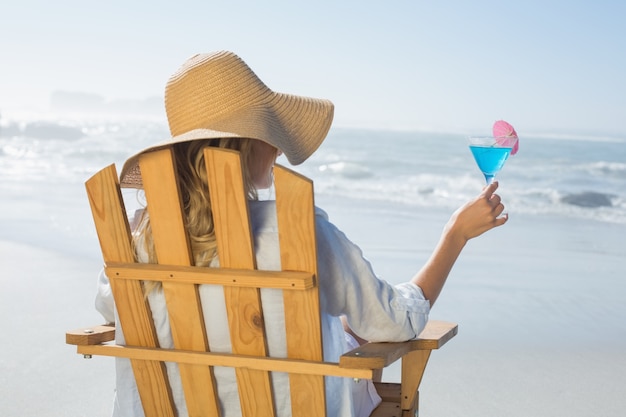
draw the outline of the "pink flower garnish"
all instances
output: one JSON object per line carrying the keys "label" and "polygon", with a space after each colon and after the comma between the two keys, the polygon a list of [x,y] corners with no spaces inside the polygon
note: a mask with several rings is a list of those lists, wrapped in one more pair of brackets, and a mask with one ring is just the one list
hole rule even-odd
{"label": "pink flower garnish", "polygon": [[493,128],[493,136],[495,137],[498,144],[512,147],[511,156],[517,153],[519,149],[519,140],[516,132],[512,125],[503,120],[499,120],[494,123]]}

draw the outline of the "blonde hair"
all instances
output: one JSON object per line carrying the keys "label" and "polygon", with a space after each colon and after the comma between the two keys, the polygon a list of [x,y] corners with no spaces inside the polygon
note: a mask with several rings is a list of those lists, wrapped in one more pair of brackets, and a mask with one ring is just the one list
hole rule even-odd
{"label": "blonde hair", "polygon": [[[189,236],[194,265],[199,266],[209,266],[217,254],[216,240],[203,151],[206,146],[211,146],[236,150],[241,153],[244,185],[248,198],[252,200],[258,199],[257,191],[253,184],[249,168],[254,157],[252,140],[243,138],[220,138],[194,141],[179,143],[172,146],[177,168],[184,215],[185,227]],[[157,258],[148,213],[145,209],[134,235],[135,253],[142,252],[148,254],[147,263],[157,263]],[[146,295],[155,290],[160,289],[160,282],[144,281],[144,291]]]}

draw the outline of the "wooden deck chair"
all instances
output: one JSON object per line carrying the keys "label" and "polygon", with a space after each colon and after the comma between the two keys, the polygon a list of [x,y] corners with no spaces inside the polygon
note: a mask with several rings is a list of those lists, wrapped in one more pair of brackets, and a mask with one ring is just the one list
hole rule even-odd
{"label": "wooden deck chair", "polygon": [[[246,196],[244,192],[239,152],[208,148],[205,153],[221,268],[193,267],[189,241],[185,230],[172,152],[168,149],[147,153],[140,158],[140,166],[159,264],[135,263],[129,225],[114,164],[103,169],[86,182],[86,186],[108,276],[126,341],[126,346],[114,345],[114,328],[110,326],[82,328],[66,333],[66,343],[76,345],[78,353],[90,357],[96,355],[130,358],[145,415],[149,417],[176,416],[164,362],[179,363],[185,399],[190,416],[221,416],[212,367],[223,366],[235,368],[243,416],[275,416],[269,372],[288,372],[293,416],[326,416],[324,375],[372,379],[385,367],[402,357],[401,384],[376,382],[383,403],[373,412],[373,416],[415,416],[418,408],[418,390],[431,350],[439,348],[458,333],[456,324],[430,321],[418,340],[401,343],[369,343],[343,355],[338,363],[323,362],[318,290],[312,181],[278,165],[274,171],[282,271],[256,271]],[[210,352],[198,292],[198,284],[218,284],[224,287],[233,350],[232,354]],[[288,358],[268,357],[259,292],[260,287],[283,289]],[[174,349],[159,348],[149,308],[142,290],[141,280],[162,281],[172,330]]]}

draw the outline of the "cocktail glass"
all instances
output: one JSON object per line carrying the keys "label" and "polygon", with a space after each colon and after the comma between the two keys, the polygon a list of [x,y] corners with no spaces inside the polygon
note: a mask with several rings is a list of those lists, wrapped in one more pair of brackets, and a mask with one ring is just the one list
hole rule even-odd
{"label": "cocktail glass", "polygon": [[485,178],[487,184],[493,182],[496,175],[502,168],[510,154],[517,138],[509,137],[494,137],[484,136],[482,137],[469,137],[469,147],[478,166]]}

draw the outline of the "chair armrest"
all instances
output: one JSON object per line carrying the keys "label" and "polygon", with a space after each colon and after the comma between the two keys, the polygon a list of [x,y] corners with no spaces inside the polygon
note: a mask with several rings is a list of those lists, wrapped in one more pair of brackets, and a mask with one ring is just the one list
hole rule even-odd
{"label": "chair armrest", "polygon": [[115,328],[114,324],[107,324],[103,325],[99,325],[87,328],[82,328],[66,332],[66,344],[77,345],[95,345],[114,340],[115,336]]}
{"label": "chair armrest", "polygon": [[411,351],[420,350],[429,350],[438,349],[457,334],[458,330],[458,324],[440,321],[429,321],[424,329],[417,339],[404,342],[382,343],[368,343],[348,352],[341,356],[339,363],[339,367],[352,368],[381,369],[391,364]]}

